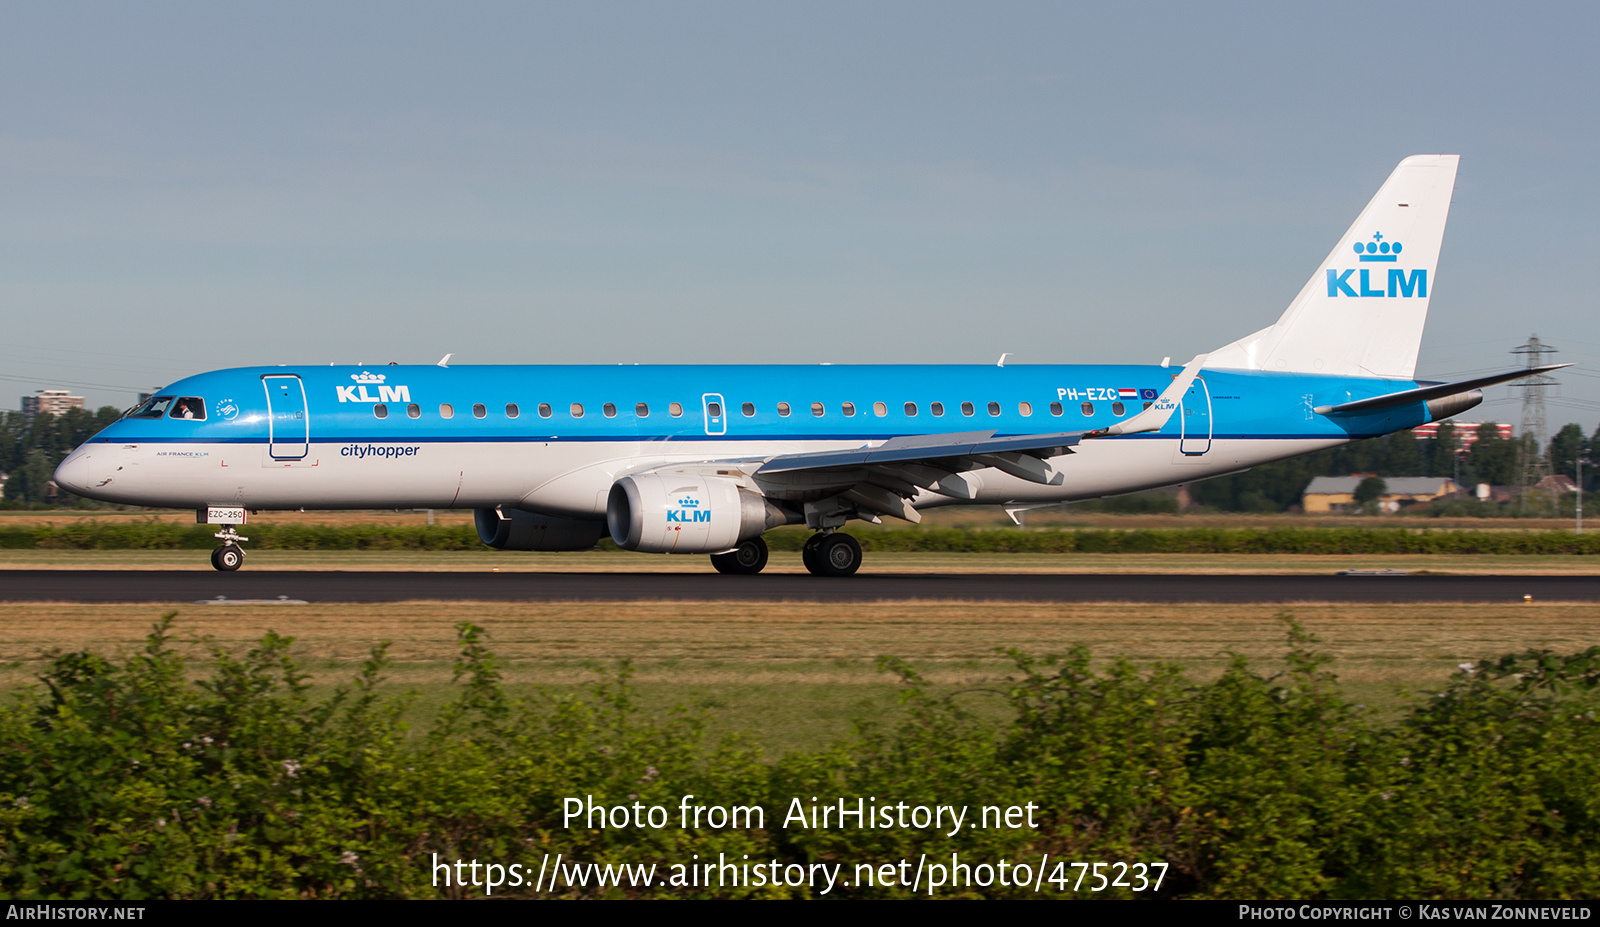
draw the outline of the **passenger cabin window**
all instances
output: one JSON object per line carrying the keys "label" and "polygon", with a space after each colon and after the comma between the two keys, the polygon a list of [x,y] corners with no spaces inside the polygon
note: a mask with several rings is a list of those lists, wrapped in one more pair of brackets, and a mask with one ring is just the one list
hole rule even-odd
{"label": "passenger cabin window", "polygon": [[603,404],[602,411],[605,417],[610,418],[614,418],[617,413],[617,409],[614,403],[607,402]]}
{"label": "passenger cabin window", "polygon": [[1050,411],[1050,415],[1060,417],[1063,413],[1063,405],[1059,402],[1051,402],[1049,406]]}
{"label": "passenger cabin window", "polygon": [[386,405],[380,403],[373,406],[373,410],[374,414],[377,419],[385,419],[389,413]]}
{"label": "passenger cabin window", "polygon": [[1119,417],[1125,415],[1125,405],[1120,401],[1114,401],[1111,407],[1113,414]]}
{"label": "passenger cabin window", "polygon": [[165,415],[174,398],[170,396],[156,396],[149,399],[134,411],[127,416],[131,418],[138,418],[159,419]]}
{"label": "passenger cabin window", "polygon": [[1031,416],[1032,412],[1032,408],[1030,403],[1024,401],[1019,403],[1018,410],[1020,415],[1026,417]]}
{"label": "passenger cabin window", "polygon": [[406,412],[408,417],[412,419],[416,419],[420,417],[420,408],[418,404],[412,403],[407,406]]}
{"label": "passenger cabin window", "polygon": [[906,416],[913,417],[917,415],[917,405],[913,402],[906,402],[904,405],[904,411]]}
{"label": "passenger cabin window", "polygon": [[846,402],[842,404],[842,412],[847,417],[853,417],[856,412],[855,405],[851,402]]}
{"label": "passenger cabin window", "polygon": [[582,418],[584,415],[584,409],[581,403],[572,403],[570,407],[570,413],[573,418]]}
{"label": "passenger cabin window", "polygon": [[999,403],[990,401],[987,405],[987,411],[990,416],[1000,416],[1001,408]]}
{"label": "passenger cabin window", "polygon": [[933,416],[938,417],[942,417],[944,414],[944,405],[940,402],[932,402],[930,405],[930,411]]}
{"label": "passenger cabin window", "polygon": [[201,397],[183,397],[178,399],[171,409],[170,418],[204,421],[206,417],[205,401]]}
{"label": "passenger cabin window", "polygon": [[1142,405],[1143,410],[1148,410],[1154,404],[1149,401],[1145,401]]}
{"label": "passenger cabin window", "polygon": [[505,413],[508,418],[514,419],[519,417],[520,411],[518,405],[514,403],[510,403],[505,406]]}
{"label": "passenger cabin window", "polygon": [[886,404],[880,401],[873,404],[873,408],[874,414],[878,417],[884,417],[887,413],[887,408]]}
{"label": "passenger cabin window", "polygon": [[538,413],[541,418],[549,418],[552,416],[553,412],[551,405],[547,403],[540,403],[537,408]]}
{"label": "passenger cabin window", "polygon": [[481,419],[485,418],[487,413],[485,404],[478,403],[473,405],[472,410],[473,417]]}
{"label": "passenger cabin window", "polygon": [[452,404],[444,403],[446,404],[441,404],[439,408],[441,417],[445,419],[452,419],[454,413]]}
{"label": "passenger cabin window", "polygon": [[637,417],[644,418],[649,416],[649,408],[647,404],[643,402],[638,402],[635,411]]}
{"label": "passenger cabin window", "polygon": [[1084,416],[1094,416],[1094,405],[1090,402],[1083,402],[1081,405],[1081,411]]}
{"label": "passenger cabin window", "polygon": [[671,402],[669,405],[669,414],[673,417],[681,417],[683,413],[683,408],[680,402]]}
{"label": "passenger cabin window", "polygon": [[778,414],[782,417],[788,417],[791,412],[790,404],[786,402],[779,402],[777,405]]}
{"label": "passenger cabin window", "polygon": [[822,417],[824,414],[824,405],[820,402],[813,402],[811,405],[812,414],[816,417]]}
{"label": "passenger cabin window", "polygon": [[755,413],[754,403],[746,402],[741,405],[742,414],[746,417],[753,417]]}
{"label": "passenger cabin window", "polygon": [[963,415],[969,417],[974,415],[975,411],[973,403],[969,402],[962,402],[960,407]]}

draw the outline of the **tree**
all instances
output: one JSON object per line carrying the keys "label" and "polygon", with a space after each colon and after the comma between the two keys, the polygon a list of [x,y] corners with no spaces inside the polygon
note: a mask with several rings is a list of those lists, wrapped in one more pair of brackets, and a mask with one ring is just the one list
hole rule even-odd
{"label": "tree", "polygon": [[1510,485],[1516,481],[1517,444],[1514,440],[1502,437],[1498,423],[1486,422],[1478,427],[1477,439],[1467,456],[1467,461],[1477,481],[1497,485]]}
{"label": "tree", "polygon": [[1369,503],[1376,502],[1387,490],[1387,484],[1381,477],[1368,477],[1360,481],[1353,493],[1354,501],[1364,509]]}
{"label": "tree", "polygon": [[1453,422],[1445,421],[1437,429],[1435,438],[1430,442],[1432,446],[1429,450],[1429,469],[1426,475],[1446,477],[1453,477],[1455,473],[1456,457],[1459,447],[1459,439]]}
{"label": "tree", "polygon": [[1576,424],[1567,424],[1560,429],[1550,442],[1549,455],[1553,473],[1575,477],[1576,473],[1575,461],[1585,450],[1585,437],[1581,427]]}

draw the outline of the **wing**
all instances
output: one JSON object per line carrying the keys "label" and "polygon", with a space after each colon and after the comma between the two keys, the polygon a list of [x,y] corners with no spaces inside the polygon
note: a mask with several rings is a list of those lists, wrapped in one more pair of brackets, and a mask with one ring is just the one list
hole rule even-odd
{"label": "wing", "polygon": [[1001,437],[994,430],[896,437],[881,444],[851,449],[780,455],[765,461],[752,474],[767,496],[805,503],[809,523],[814,512],[862,510],[918,522],[921,518],[909,501],[924,489],[959,500],[975,500],[978,485],[963,474],[991,467],[1018,478],[1043,485],[1061,485],[1064,476],[1050,460],[1069,454],[1082,440],[1158,430],[1165,425],[1207,358],[1204,354],[1191,361],[1152,405],[1131,418],[1104,429]]}

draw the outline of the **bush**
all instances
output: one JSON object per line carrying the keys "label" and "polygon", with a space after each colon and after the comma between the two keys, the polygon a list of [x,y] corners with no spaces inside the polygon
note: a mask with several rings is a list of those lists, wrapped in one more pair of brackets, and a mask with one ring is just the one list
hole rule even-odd
{"label": "bush", "polygon": [[[1193,684],[1171,665],[1140,669],[1123,660],[1097,669],[1085,649],[1043,661],[1011,651],[1016,672],[992,692],[1010,705],[1009,718],[987,722],[962,709],[965,693],[934,697],[910,667],[884,659],[905,685],[906,720],[822,750],[765,762],[736,739],[712,740],[694,713],[645,714],[637,704],[626,661],[586,698],[509,698],[480,628],[461,623],[456,695],[415,738],[400,720],[408,701],[379,696],[387,658],[380,644],[349,687],[313,699],[284,638],[270,633],[245,654],[216,650],[211,675],[196,682],[173,649],[169,614],[134,657],[117,662],[87,651],[55,655],[43,683],[0,712],[0,890],[15,899],[458,897],[479,891],[437,882],[435,860],[519,861],[532,869],[556,853],[569,862],[670,865],[721,859],[844,866],[848,897],[906,897],[909,887],[858,882],[853,866],[913,860],[1056,861],[1040,874],[1048,896],[1072,893],[1073,861],[1166,862],[1160,896],[1210,898],[1591,898],[1600,879],[1600,647],[1565,656],[1537,650],[1464,665],[1445,690],[1416,702],[1398,722],[1384,723],[1342,698],[1328,659],[1290,618],[1284,666],[1265,674],[1237,658],[1216,681]],[[587,796],[600,805],[676,806],[688,794],[698,803],[762,808],[764,827],[567,827],[562,802]],[[871,796],[875,802],[967,806],[969,827],[785,828],[790,804]],[[808,895],[806,888],[703,885],[628,888],[566,882],[542,894],[568,896],[786,897]],[[939,896],[1033,897],[1032,885],[948,884]],[[1029,808],[1032,826],[976,828],[983,806]],[[1090,897],[1140,894],[1111,885]]]}

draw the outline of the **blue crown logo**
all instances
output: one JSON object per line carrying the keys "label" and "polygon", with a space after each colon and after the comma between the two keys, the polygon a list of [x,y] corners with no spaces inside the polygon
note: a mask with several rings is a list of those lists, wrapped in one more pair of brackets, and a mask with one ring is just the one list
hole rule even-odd
{"label": "blue crown logo", "polygon": [[382,383],[386,380],[386,375],[380,374],[373,374],[367,371],[357,374],[352,374],[350,378],[359,383]]}
{"label": "blue crown logo", "polygon": [[1355,252],[1360,256],[1359,260],[1363,262],[1396,262],[1398,256],[1402,250],[1402,244],[1397,241],[1392,242],[1383,240],[1381,233],[1375,233],[1371,242],[1356,242],[1353,247]]}
{"label": "blue crown logo", "polygon": [[689,508],[698,508],[700,504],[700,500],[698,498],[686,497],[678,499],[680,507]]}

